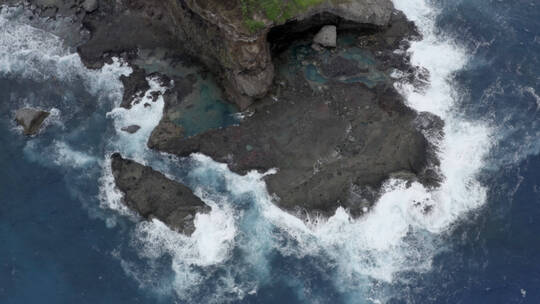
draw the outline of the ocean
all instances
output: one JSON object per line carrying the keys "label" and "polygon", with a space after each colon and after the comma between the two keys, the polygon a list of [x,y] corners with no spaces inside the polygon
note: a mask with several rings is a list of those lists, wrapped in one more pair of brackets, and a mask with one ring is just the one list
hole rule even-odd
{"label": "ocean", "polygon": [[[3,8],[0,12],[0,265],[0,304],[50,303],[512,303],[540,303],[540,89],[540,4],[532,0],[394,0],[394,5],[416,23],[424,39],[410,43],[411,61],[429,72],[430,84],[422,89],[404,81],[395,85],[412,109],[438,114],[445,122],[444,139],[431,139],[438,144],[444,181],[439,189],[429,190],[415,182],[408,188],[403,181],[389,179],[376,206],[364,217],[354,220],[341,208],[328,220],[315,218],[305,223],[272,205],[262,178],[264,174],[252,172],[240,177],[201,153],[182,159],[147,149],[146,140],[160,119],[164,104],[161,97],[149,108],[140,103],[129,110],[119,108],[123,89],[118,77],[132,72],[129,66],[118,59],[99,70],[87,70],[78,56],[57,33],[62,24],[40,26],[21,9]],[[117,151],[189,185],[213,209],[209,214],[196,216],[196,231],[190,238],[173,232],[158,221],[144,222],[121,204],[121,194],[115,189],[108,156]],[[235,122],[229,107],[223,104],[214,82],[208,80],[198,93],[206,106],[185,121],[193,132],[200,132],[217,121],[227,124]],[[43,131],[37,137],[25,138],[13,120],[14,111],[24,106],[38,107],[51,112]],[[133,135],[119,129],[136,122],[142,128]],[[156,79],[148,78],[152,90],[165,90]],[[432,212],[422,212],[428,205]]]}

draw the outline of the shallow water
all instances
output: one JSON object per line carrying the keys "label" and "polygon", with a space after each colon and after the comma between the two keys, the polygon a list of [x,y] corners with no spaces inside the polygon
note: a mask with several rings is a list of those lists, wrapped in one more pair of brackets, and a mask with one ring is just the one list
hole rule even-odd
{"label": "shallow water", "polygon": [[[163,101],[160,97],[149,109],[137,104],[131,110],[117,109],[123,92],[117,77],[131,70],[119,61],[99,71],[88,71],[55,35],[28,26],[23,19],[3,10],[0,19],[0,89],[0,167],[3,173],[0,178],[0,303],[222,303],[508,303],[540,303],[540,248],[538,244],[540,207],[539,178],[540,153],[539,98],[540,11],[535,1],[436,1],[428,5],[422,0],[395,0],[396,6],[418,25],[425,38],[411,46],[413,62],[430,70],[430,87],[420,92],[405,82],[397,86],[413,109],[434,112],[445,119],[445,137],[439,144],[445,182],[438,191],[427,191],[417,183],[408,188],[398,181],[389,181],[386,193],[367,217],[352,221],[342,209],[327,222],[315,219],[307,225],[273,206],[258,173],[238,176],[201,154],[182,160],[147,150],[145,142],[161,116]],[[158,222],[141,222],[120,204],[120,195],[114,188],[107,157],[114,151],[148,164],[191,186],[212,208],[211,214],[196,217],[196,231],[190,239],[172,232]],[[55,111],[39,137],[23,138],[12,120],[13,111],[25,104]],[[142,126],[134,136],[119,130],[134,121]],[[230,117],[225,107],[213,108],[219,117]],[[426,216],[420,210],[430,204],[434,211]],[[209,87],[209,101],[221,99]],[[161,90],[158,82],[148,79],[154,90]]]}

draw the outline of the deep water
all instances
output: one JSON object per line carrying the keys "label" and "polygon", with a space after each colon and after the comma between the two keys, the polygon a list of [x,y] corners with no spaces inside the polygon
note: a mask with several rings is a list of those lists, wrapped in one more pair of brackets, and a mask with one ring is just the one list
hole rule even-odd
{"label": "deep water", "polygon": [[[118,75],[130,73],[127,66],[118,61],[99,71],[86,71],[77,56],[54,35],[30,27],[19,11],[0,12],[0,259],[0,303],[13,304],[42,303],[494,303],[540,303],[540,61],[540,5],[536,1],[436,0],[426,7],[423,0],[394,1],[424,32],[424,42],[412,46],[413,62],[427,66],[431,74],[432,89],[415,93],[404,84],[399,88],[414,109],[432,111],[446,119],[446,141],[440,143],[446,183],[439,192],[430,192],[417,185],[405,190],[398,181],[389,182],[386,194],[365,219],[353,221],[341,210],[330,221],[305,224],[271,206],[259,173],[241,177],[200,154],[182,160],[146,150],[145,141],[160,117],[164,100],[160,99],[149,108],[135,107],[130,111],[117,109],[122,91]],[[158,222],[143,223],[123,208],[111,182],[108,155],[115,151],[148,164],[191,186],[212,208],[212,214],[196,218],[197,230],[190,239],[172,232]],[[223,104],[212,82],[205,82],[198,92],[204,104],[178,120],[196,133],[220,123],[226,125],[236,122],[231,108]],[[53,111],[44,131],[34,138],[25,138],[12,120],[14,111],[26,104]],[[416,202],[435,206],[433,215],[424,216],[414,208]],[[132,136],[118,130],[135,121],[142,129]],[[155,90],[160,84],[148,79]]]}

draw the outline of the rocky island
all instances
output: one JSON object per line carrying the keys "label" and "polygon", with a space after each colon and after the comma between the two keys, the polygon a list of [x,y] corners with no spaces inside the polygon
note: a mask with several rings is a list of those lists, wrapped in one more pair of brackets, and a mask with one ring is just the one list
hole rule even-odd
{"label": "rocky island", "polygon": [[126,194],[125,199],[127,206],[137,211],[145,219],[157,218],[174,229],[186,234],[191,234],[195,229],[193,222],[194,217],[196,213],[206,213],[211,209],[205,204],[187,187],[177,182],[170,180],[161,173],[133,161],[122,158],[120,154],[117,153],[111,156],[111,165],[113,174],[118,188]]}
{"label": "rocky island", "polygon": [[[77,49],[86,66],[97,69],[114,57],[122,57],[134,68],[134,72],[123,80],[125,91],[122,106],[129,107],[132,99],[148,89],[145,77],[155,72],[174,83],[164,95],[165,106],[163,118],[150,137],[148,144],[150,148],[184,157],[198,151],[228,165],[233,172],[243,174],[251,170],[266,171],[275,167],[277,173],[265,177],[269,192],[275,195],[275,204],[296,215],[309,214],[332,215],[339,206],[346,208],[354,216],[359,216],[375,203],[382,183],[391,176],[420,182],[429,187],[436,187],[441,180],[435,150],[425,136],[442,137],[442,121],[434,115],[416,112],[409,108],[394,88],[393,70],[398,70],[411,81],[421,82],[425,76],[410,65],[407,55],[408,40],[419,38],[415,26],[387,0],[164,0],[158,1],[138,0],[126,1],[35,0],[31,5],[41,14],[69,16],[86,31]],[[176,230],[189,234],[193,231],[193,219],[196,212],[207,212],[208,208],[181,184],[166,178],[150,168],[135,163],[115,154],[112,158],[112,167],[118,188],[125,193],[126,204],[146,218],[157,217]],[[198,85],[197,74],[179,75],[173,65],[151,70],[139,63],[144,50],[159,49],[166,49],[169,59],[193,66],[214,77],[222,89],[226,100],[243,112],[243,119],[235,123],[192,132],[174,117],[200,101],[189,97]],[[136,132],[136,125],[125,132]]]}
{"label": "rocky island", "polygon": [[44,122],[47,117],[49,117],[50,113],[42,110],[29,107],[25,107],[27,108],[22,108],[18,110],[15,114],[15,120],[23,129],[23,133],[26,135],[34,135],[38,133]]}

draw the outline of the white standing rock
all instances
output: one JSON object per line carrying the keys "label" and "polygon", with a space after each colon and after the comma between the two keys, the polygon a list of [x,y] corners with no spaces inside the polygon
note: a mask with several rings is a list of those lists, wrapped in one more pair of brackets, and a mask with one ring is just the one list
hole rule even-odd
{"label": "white standing rock", "polygon": [[82,5],[85,11],[88,13],[95,11],[98,7],[98,3],[97,0],[85,0]]}
{"label": "white standing rock", "polygon": [[327,25],[322,27],[320,31],[316,34],[313,40],[314,43],[325,47],[330,47],[335,48],[337,44],[337,30],[336,26],[332,25]]}

